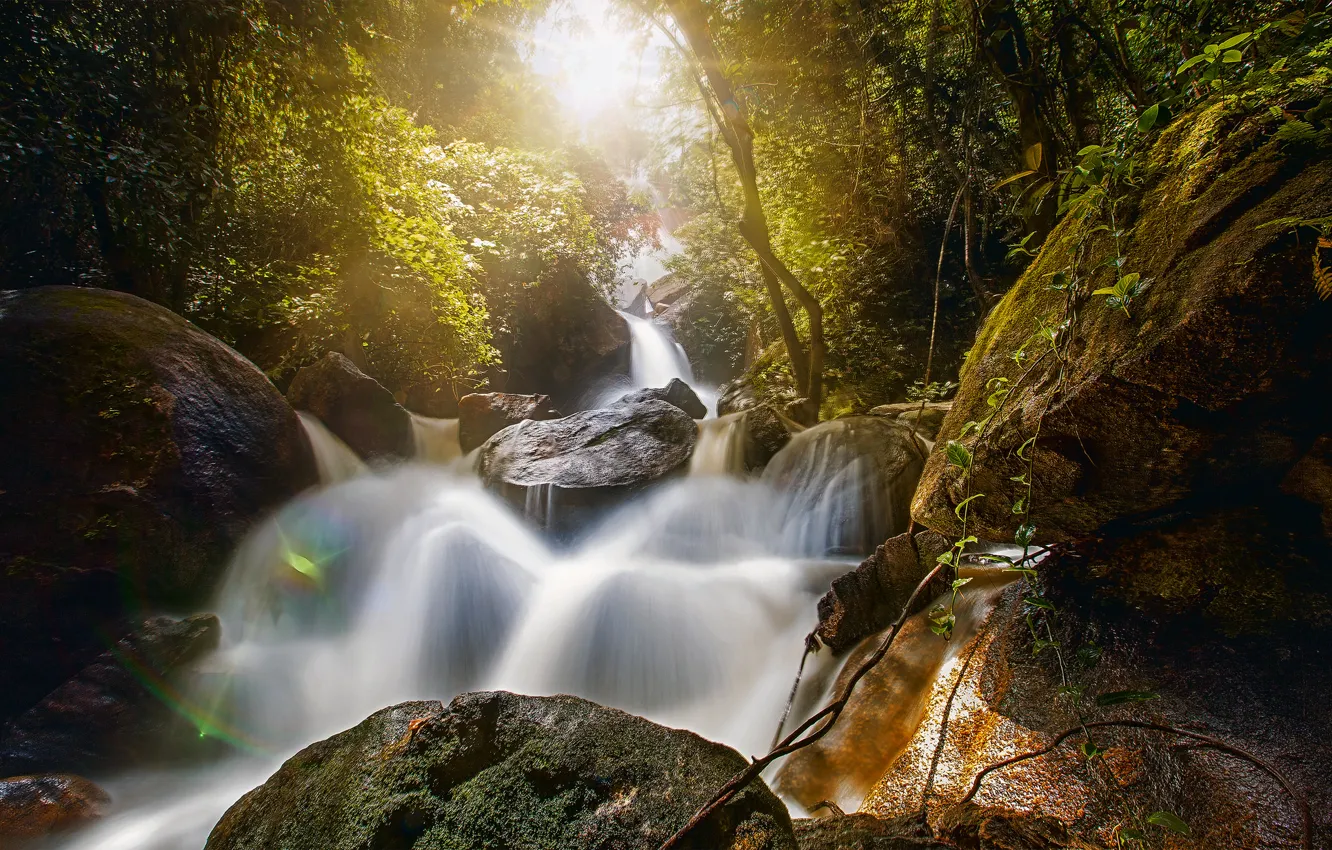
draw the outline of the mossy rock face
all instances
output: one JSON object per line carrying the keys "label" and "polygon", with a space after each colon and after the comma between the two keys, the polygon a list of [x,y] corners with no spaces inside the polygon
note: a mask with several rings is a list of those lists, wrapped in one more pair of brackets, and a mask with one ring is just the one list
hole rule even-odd
{"label": "mossy rock face", "polygon": [[[986,494],[972,503],[970,533],[993,540],[1010,541],[1021,518],[1011,511],[1023,488],[1013,480],[1026,470],[1016,450],[1041,427],[1035,458],[1036,512],[1041,542],[1083,538],[1111,522],[1188,505],[1254,501],[1260,491],[1275,491],[1282,478],[1325,428],[1326,393],[1332,384],[1332,302],[1320,302],[1313,285],[1310,243],[1285,227],[1264,225],[1284,217],[1315,218],[1332,214],[1332,161],[1325,152],[1289,149],[1272,139],[1262,116],[1235,116],[1222,104],[1181,119],[1163,133],[1150,153],[1144,194],[1121,207],[1127,261],[1122,269],[1152,281],[1131,306],[1131,318],[1096,296],[1081,308],[1074,346],[1060,386],[1057,360],[1033,342],[1023,365],[1012,358],[1042,323],[1053,326],[1063,319],[1066,294],[1049,288],[1053,274],[1071,269],[1071,256],[1081,243],[1089,270],[1115,254],[1112,235],[1091,230],[1102,222],[1067,219],[1053,232],[1037,259],[989,316],[964,367],[956,400],[940,431],[940,449],[930,458],[914,501],[913,516],[929,528],[954,535],[961,529],[953,509],[964,496],[961,471],[947,464],[942,445],[990,413],[991,381],[1003,377],[1011,388],[980,447],[974,434],[966,438],[976,459],[971,492]],[[1103,266],[1092,279],[1093,287],[1110,286],[1113,271]]]}
{"label": "mossy rock face", "polygon": [[317,480],[313,457],[296,415],[260,370],[231,349],[166,309],[126,294],[67,286],[0,293],[0,454],[0,681],[0,715],[25,708],[77,671],[129,629],[131,619],[146,609],[188,609],[206,601],[220,578],[231,550],[252,523]]}
{"label": "mossy rock face", "polygon": [[336,352],[329,352],[317,362],[298,371],[286,394],[293,408],[311,413],[364,460],[391,462],[407,460],[414,456],[415,448],[411,417],[408,411],[398,404],[391,392],[358,368],[345,356]]}
{"label": "mossy rock face", "polygon": [[[710,796],[747,763],[738,753],[686,731],[669,729],[631,715],[570,696],[532,697],[490,691],[459,696],[446,708],[439,702],[410,702],[379,711],[359,725],[298,753],[264,784],[239,800],[215,826],[205,850],[481,850],[487,848],[510,850],[654,850],[691,818]],[[699,828],[684,846],[704,850],[794,850],[791,822],[783,804],[758,780]]]}

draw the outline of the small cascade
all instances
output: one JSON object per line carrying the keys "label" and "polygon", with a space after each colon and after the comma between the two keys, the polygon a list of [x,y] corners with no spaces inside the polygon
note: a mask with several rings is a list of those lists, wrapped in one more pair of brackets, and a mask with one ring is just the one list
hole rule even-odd
{"label": "small cascade", "polygon": [[692,370],[682,346],[677,343],[659,326],[650,320],[624,312],[620,313],[629,326],[631,341],[630,377],[636,387],[662,387],[674,378],[693,384]]}
{"label": "small cascade", "polygon": [[334,434],[314,415],[306,412],[298,411],[297,413],[313,451],[321,484],[328,485],[352,479],[365,473],[368,467],[356,453]]}
{"label": "small cascade", "polygon": [[412,425],[416,457],[425,462],[443,465],[452,463],[462,457],[462,453],[459,438],[459,420],[432,418],[411,413]]}
{"label": "small cascade", "polygon": [[690,463],[689,476],[709,475],[739,475],[745,472],[746,412],[742,411],[720,417],[698,421],[698,438]]}
{"label": "small cascade", "polygon": [[911,445],[914,438],[908,429],[875,417],[849,417],[825,422],[798,433],[768,464],[761,477],[775,489],[787,495],[782,530],[788,550],[815,557],[831,554],[868,554],[878,543],[907,529],[911,497],[921,474],[924,455]]}

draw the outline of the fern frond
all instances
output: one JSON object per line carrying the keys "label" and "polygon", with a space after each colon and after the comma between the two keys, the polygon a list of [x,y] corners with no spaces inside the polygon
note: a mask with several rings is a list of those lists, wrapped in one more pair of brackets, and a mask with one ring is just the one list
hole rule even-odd
{"label": "fern frond", "polygon": [[1328,268],[1323,267],[1321,260],[1321,251],[1325,242],[1330,240],[1320,239],[1313,249],[1313,274],[1315,287],[1321,300],[1332,298],[1332,267]]}

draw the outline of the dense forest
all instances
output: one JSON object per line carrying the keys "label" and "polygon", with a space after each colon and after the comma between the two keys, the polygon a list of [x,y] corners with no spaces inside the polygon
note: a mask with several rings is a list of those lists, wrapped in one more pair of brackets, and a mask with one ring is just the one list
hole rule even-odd
{"label": "dense forest", "polygon": [[0,29],[0,539],[0,846],[73,850],[556,848],[874,850],[1312,850],[1332,843],[1332,333],[1332,2],[1300,0],[4,0]]}

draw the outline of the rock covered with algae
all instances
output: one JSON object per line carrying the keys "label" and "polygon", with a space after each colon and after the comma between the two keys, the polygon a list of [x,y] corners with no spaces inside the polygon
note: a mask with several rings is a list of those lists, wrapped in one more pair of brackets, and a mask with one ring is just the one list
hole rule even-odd
{"label": "rock covered with algae", "polygon": [[[572,696],[532,697],[500,692],[462,694],[446,707],[440,702],[410,702],[383,709],[351,729],[310,746],[291,758],[263,785],[247,794],[224,815],[210,836],[206,850],[256,850],[279,847],[289,850],[474,850],[481,847],[514,850],[654,850],[691,818],[710,796],[747,763],[737,752],[686,731],[673,729]],[[796,847],[785,806],[757,780],[693,833],[683,847],[712,850],[792,850]]]}

